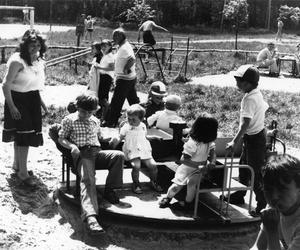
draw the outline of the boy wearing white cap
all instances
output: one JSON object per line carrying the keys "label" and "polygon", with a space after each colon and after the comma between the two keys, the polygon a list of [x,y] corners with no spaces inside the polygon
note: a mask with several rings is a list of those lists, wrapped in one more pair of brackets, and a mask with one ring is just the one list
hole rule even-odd
{"label": "boy wearing white cap", "polygon": [[170,122],[184,122],[182,118],[178,116],[177,112],[181,105],[181,98],[177,95],[168,95],[165,99],[165,109],[161,111],[158,111],[154,114],[147,118],[147,122],[149,126],[150,127],[155,125],[155,122],[157,128],[162,130],[172,135],[173,135],[173,130],[174,129],[170,128]]}
{"label": "boy wearing white cap", "polygon": [[[264,126],[265,113],[269,106],[264,100],[262,94],[258,88],[257,88],[259,80],[259,72],[255,66],[251,65],[243,65],[234,72],[234,76],[236,80],[237,86],[245,94],[241,102],[240,117],[240,122],[238,131],[231,142],[227,143],[227,149],[233,149],[242,138],[243,140],[243,147],[240,160],[240,164],[246,164],[251,166],[255,172],[254,187],[254,191],[256,196],[257,206],[255,210],[250,213],[254,216],[258,216],[260,212],[266,205],[266,203],[262,188],[262,183],[261,168],[265,165],[266,149],[266,138]],[[239,191],[231,195],[230,202],[234,204],[243,204],[246,191]],[[239,169],[239,179],[241,183],[248,185],[250,180],[250,173],[245,169]]]}
{"label": "boy wearing white cap", "polygon": [[150,89],[148,94],[148,98],[146,102],[144,103],[139,104],[146,109],[145,119],[152,115],[156,112],[164,109],[165,105],[164,104],[163,98],[167,95],[166,88],[165,84],[163,82],[159,81],[156,81],[151,84]]}

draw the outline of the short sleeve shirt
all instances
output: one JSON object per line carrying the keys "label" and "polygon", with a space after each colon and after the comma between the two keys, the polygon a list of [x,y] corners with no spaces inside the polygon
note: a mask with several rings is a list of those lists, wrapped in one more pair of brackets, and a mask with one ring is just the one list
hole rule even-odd
{"label": "short sleeve shirt", "polygon": [[115,73],[117,80],[118,78],[128,80],[132,80],[136,78],[135,64],[130,68],[130,72],[127,74],[124,73],[124,67],[130,58],[134,58],[135,60],[135,55],[133,50],[132,47],[128,41],[124,41],[126,42],[120,46],[117,52],[115,60]]}
{"label": "short sleeve shirt", "polygon": [[88,146],[100,146],[99,139],[97,139],[101,137],[100,122],[96,117],[92,116],[87,120],[83,121],[79,119],[77,111],[65,117],[62,122],[62,126],[59,132],[59,138],[66,139],[75,144],[79,147]]}
{"label": "short sleeve shirt", "polygon": [[[9,68],[11,63],[13,62],[17,62],[23,65],[23,69],[18,72],[15,78],[10,86],[10,89],[19,92],[26,92],[45,89],[44,88],[45,78],[45,61],[41,58],[40,58],[32,63],[32,66],[30,66],[20,57],[20,53],[14,53],[9,59],[7,63],[7,68]],[[4,84],[6,81],[7,73],[4,77],[4,82],[3,80]]]}
{"label": "short sleeve shirt", "polygon": [[197,142],[191,138],[189,138],[189,140],[184,144],[183,153],[189,155],[193,161],[198,162],[206,161],[210,150],[215,149],[215,144],[214,142],[208,143]]}
{"label": "short sleeve shirt", "polygon": [[246,131],[246,134],[251,135],[253,135],[259,133],[264,127],[265,113],[269,106],[264,100],[262,95],[259,89],[256,88],[251,91],[250,92],[245,94],[243,98],[241,103],[240,118],[240,124],[242,124],[242,119],[245,118],[250,118],[251,120],[249,126]]}

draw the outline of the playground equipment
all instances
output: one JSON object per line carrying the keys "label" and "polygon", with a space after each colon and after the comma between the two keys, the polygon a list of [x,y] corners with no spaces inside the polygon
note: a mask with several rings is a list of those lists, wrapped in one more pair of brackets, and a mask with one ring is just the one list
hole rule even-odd
{"label": "playground equipment", "polygon": [[171,37],[170,49],[170,53],[165,65],[164,66],[164,73],[170,76],[170,77],[175,76],[176,77],[182,74],[183,72],[183,77],[184,81],[187,81],[186,74],[187,74],[188,62],[188,58],[191,52],[190,47],[190,38],[188,37],[174,36]]}
{"label": "playground equipment", "polygon": [[0,6],[0,11],[1,9],[4,10],[27,10],[29,11],[30,25],[30,29],[33,29],[34,27],[34,13],[35,9],[34,7],[24,6]]}
{"label": "playground equipment", "polygon": [[[147,44],[131,43],[134,47],[135,54],[139,59],[141,66],[145,76],[146,79],[148,76],[147,72],[151,72],[158,73],[164,83],[165,81],[166,83],[162,67],[162,65],[160,65],[164,63],[165,51],[165,49],[159,48],[157,49],[152,46],[153,45]],[[160,62],[157,52],[162,52],[161,59],[162,57],[161,61],[163,62]],[[156,67],[156,69],[151,69],[147,68],[146,64],[149,65]],[[145,59],[148,57],[146,56],[153,57],[154,57],[154,60]]]}

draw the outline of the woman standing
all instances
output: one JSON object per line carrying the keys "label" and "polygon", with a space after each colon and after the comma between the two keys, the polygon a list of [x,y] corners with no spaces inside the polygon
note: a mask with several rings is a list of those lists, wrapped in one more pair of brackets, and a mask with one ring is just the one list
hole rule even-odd
{"label": "woman standing", "polygon": [[21,41],[19,51],[13,54],[9,59],[7,63],[7,70],[3,80],[3,91],[5,99],[4,118],[3,142],[14,142],[14,157],[13,168],[22,182],[26,185],[30,186],[34,186],[34,182],[27,170],[27,162],[29,146],[37,147],[43,145],[43,139],[41,130],[42,126],[41,106],[47,113],[47,109],[40,95],[40,90],[44,88],[45,74],[45,62],[43,58],[46,48],[45,41],[37,30],[27,30],[24,34]]}

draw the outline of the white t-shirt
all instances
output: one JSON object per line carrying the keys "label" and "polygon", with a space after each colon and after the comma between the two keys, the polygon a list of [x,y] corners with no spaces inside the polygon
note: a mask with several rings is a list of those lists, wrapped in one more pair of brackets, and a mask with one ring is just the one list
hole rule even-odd
{"label": "white t-shirt", "polygon": [[267,59],[272,59],[272,55],[269,49],[267,48],[263,48],[265,49],[261,50],[257,56],[257,62],[263,61]]}
{"label": "white t-shirt", "polygon": [[[110,65],[109,64],[115,63],[115,55],[113,53],[109,53],[105,55],[104,54],[100,62],[100,67],[106,68]],[[100,73],[103,74],[107,74],[111,76],[113,79],[114,75],[114,71],[110,71],[102,70],[100,68]]]}
{"label": "white t-shirt", "polygon": [[124,67],[129,59],[132,58],[136,59],[135,58],[135,55],[133,50],[132,47],[128,41],[124,41],[126,42],[120,46],[117,52],[115,60],[115,74],[117,79],[119,79],[132,80],[136,78],[135,63],[134,64],[130,69],[130,73],[129,74],[125,74],[124,71]]}
{"label": "white t-shirt", "polygon": [[265,113],[269,106],[264,100],[262,95],[259,89],[256,88],[251,91],[250,92],[245,94],[243,98],[241,103],[240,118],[240,126],[242,123],[243,118],[250,118],[251,120],[249,126],[246,131],[246,134],[251,135],[253,135],[259,133],[264,127]]}
{"label": "white t-shirt", "polygon": [[[18,62],[22,64],[23,65],[23,69],[17,73],[16,77],[15,78],[12,83],[9,87],[12,90],[18,92],[26,92],[38,90],[42,90],[44,88],[45,78],[45,62],[43,59],[39,58],[39,60],[33,62],[31,66],[27,65],[27,63],[21,58],[19,53],[14,53],[9,59],[7,63],[7,68],[9,68],[11,63],[14,62]],[[6,79],[8,71],[4,77],[3,83],[5,84],[7,82]]]}
{"label": "white t-shirt", "polygon": [[185,121],[175,112],[177,111],[173,111],[167,109],[160,111],[158,111],[146,119],[149,126],[152,126],[156,121],[156,127],[172,135],[173,135],[173,130],[174,129],[170,128],[170,122],[181,122]]}

